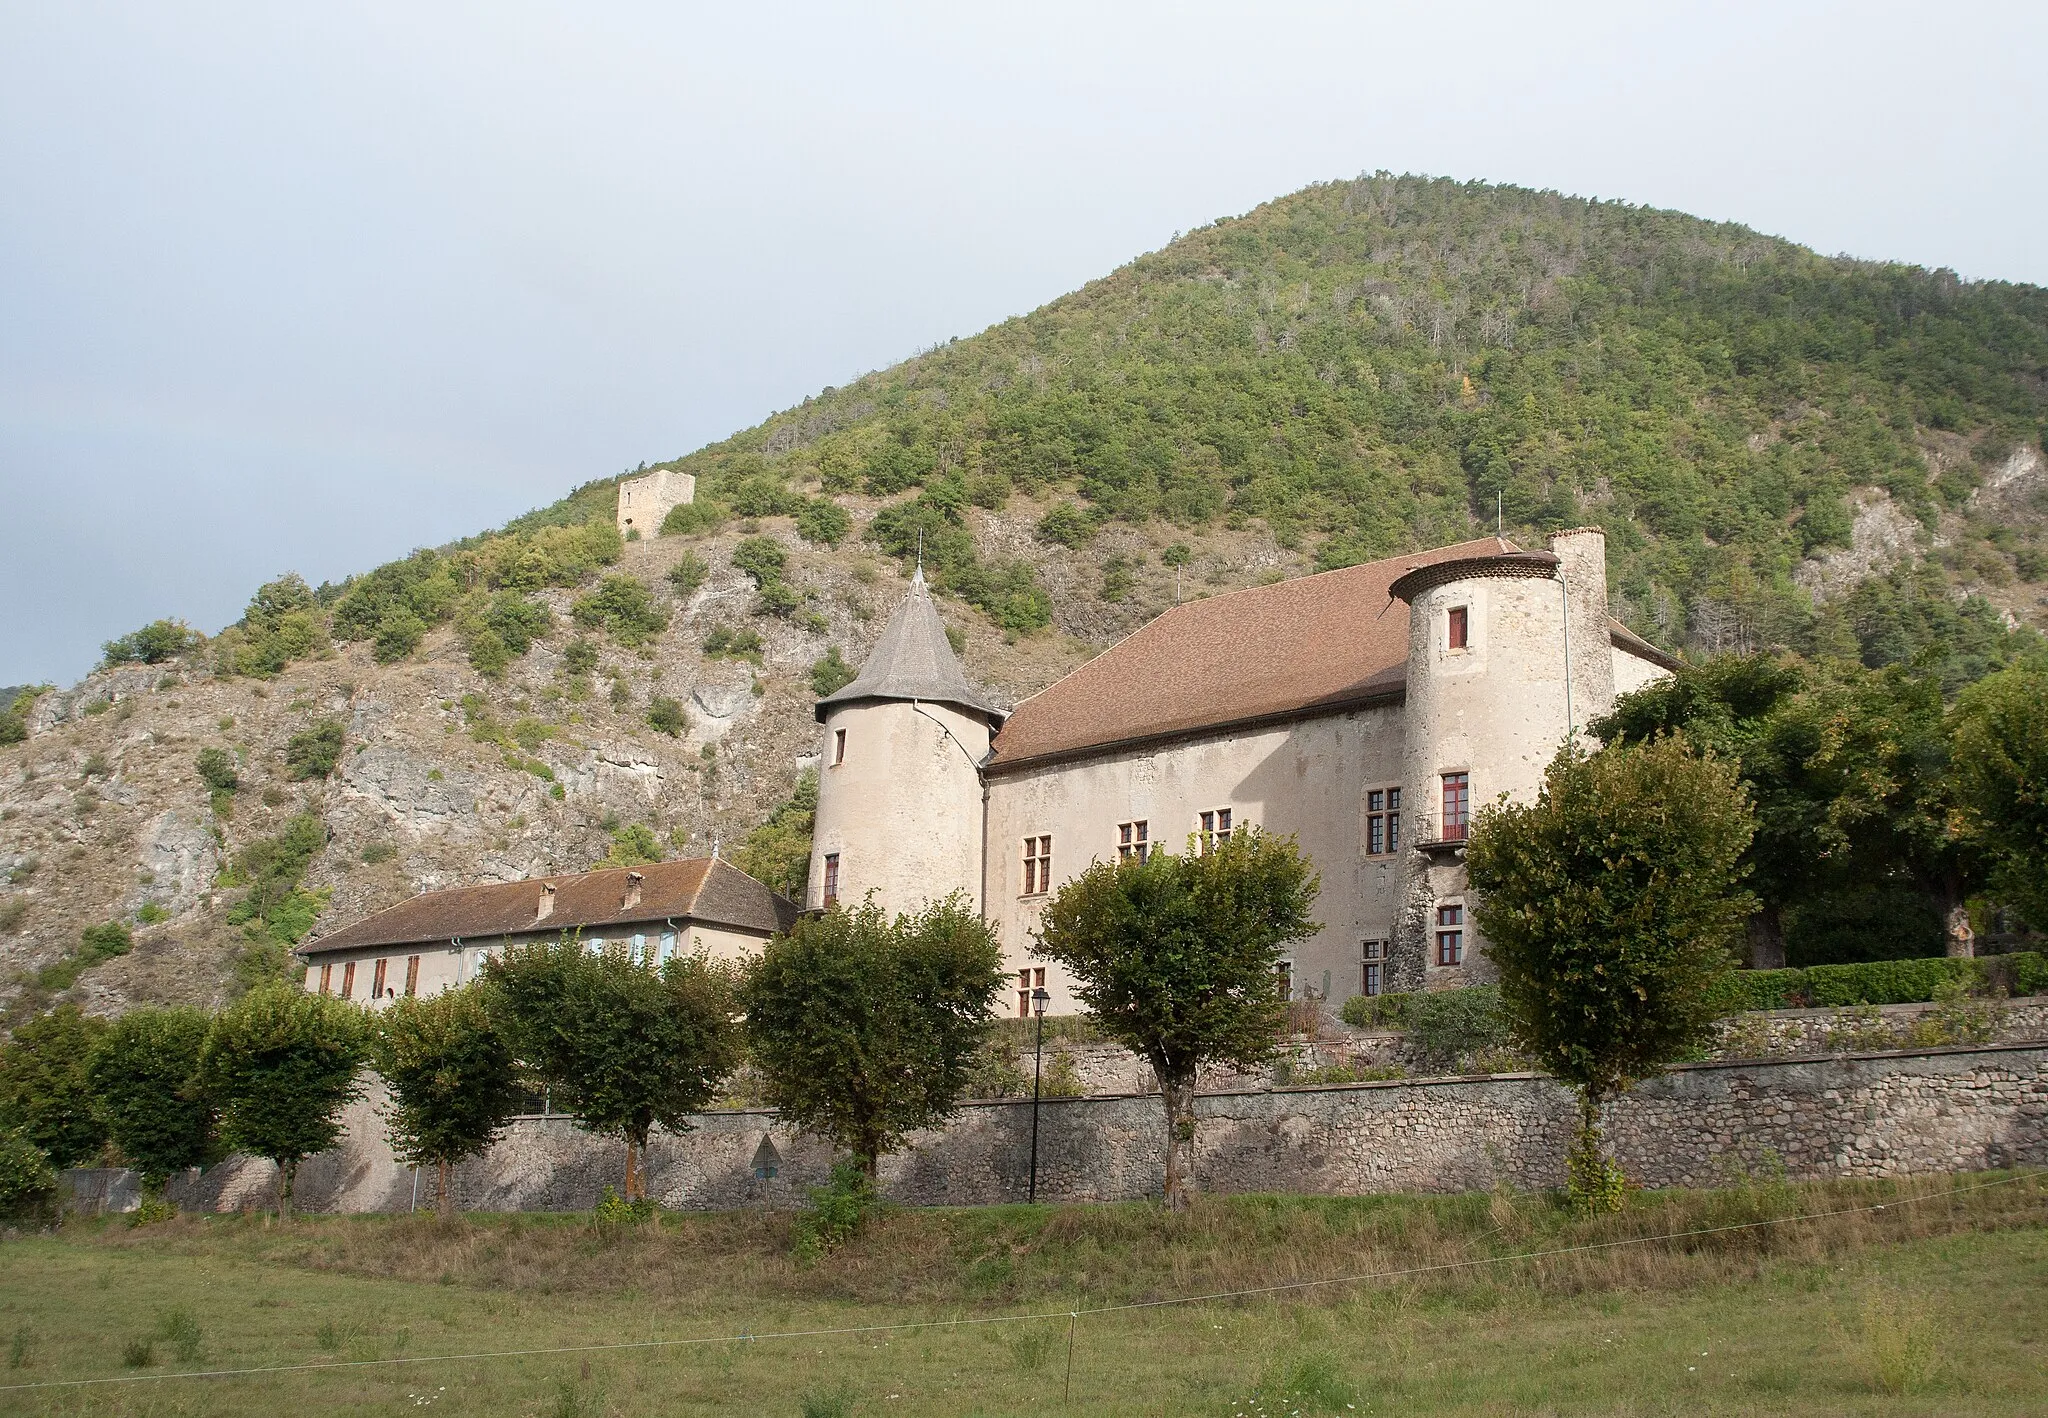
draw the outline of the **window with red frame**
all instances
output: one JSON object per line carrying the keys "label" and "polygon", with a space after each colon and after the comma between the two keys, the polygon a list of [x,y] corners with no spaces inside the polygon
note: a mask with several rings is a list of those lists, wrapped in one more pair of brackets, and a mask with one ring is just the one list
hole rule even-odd
{"label": "window with red frame", "polygon": [[1468,649],[1468,608],[1460,606],[1449,609],[1448,617],[1448,648],[1456,650]]}
{"label": "window with red frame", "polygon": [[1468,835],[1470,816],[1470,787],[1468,774],[1461,772],[1442,775],[1442,822],[1441,839],[1446,842],[1465,841]]}
{"label": "window with red frame", "polygon": [[1049,892],[1052,863],[1052,838],[1049,834],[1023,838],[1023,895],[1037,895]]}
{"label": "window with red frame", "polygon": [[407,997],[414,997],[417,993],[419,971],[421,956],[416,955],[408,957],[407,963],[404,992]]}
{"label": "window with red frame", "polygon": [[1459,904],[1447,904],[1438,906],[1436,914],[1436,965],[1441,966],[1455,966],[1463,964],[1463,906]]}
{"label": "window with red frame", "polygon": [[827,907],[835,906],[839,897],[839,883],[840,857],[838,853],[829,853],[824,856],[823,863],[824,878],[823,889],[823,904]]}
{"label": "window with red frame", "polygon": [[1032,1013],[1032,998],[1035,988],[1044,988],[1046,971],[1042,968],[1021,968],[1018,972],[1018,1018],[1029,1018]]}
{"label": "window with red frame", "polygon": [[1120,858],[1129,859],[1134,857],[1140,861],[1146,860],[1150,854],[1149,829],[1149,820],[1138,820],[1119,824],[1118,854]]}

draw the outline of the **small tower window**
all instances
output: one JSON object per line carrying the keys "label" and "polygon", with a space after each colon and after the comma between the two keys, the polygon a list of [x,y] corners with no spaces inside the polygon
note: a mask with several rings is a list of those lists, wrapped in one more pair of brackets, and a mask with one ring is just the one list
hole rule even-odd
{"label": "small tower window", "polygon": [[839,893],[840,855],[836,853],[827,853],[823,859],[823,905],[829,908],[837,904]]}
{"label": "small tower window", "polygon": [[1450,609],[1448,613],[1448,648],[1455,650],[1468,649],[1468,607],[1459,606]]}
{"label": "small tower window", "polygon": [[1459,966],[1463,960],[1463,906],[1459,904],[1445,904],[1438,907],[1436,913],[1436,965],[1441,966]]}
{"label": "small tower window", "polygon": [[1442,823],[1441,840],[1447,842],[1466,841],[1469,829],[1470,799],[1469,774],[1462,772],[1442,775]]}
{"label": "small tower window", "polygon": [[1148,819],[1119,824],[1118,854],[1120,858],[1144,861],[1149,857],[1150,851]]}
{"label": "small tower window", "polygon": [[843,728],[834,730],[833,766],[837,766],[843,763],[845,759],[847,731]]}
{"label": "small tower window", "polygon": [[1043,894],[1050,891],[1050,876],[1052,865],[1052,838],[1049,834],[1023,838],[1023,895]]}

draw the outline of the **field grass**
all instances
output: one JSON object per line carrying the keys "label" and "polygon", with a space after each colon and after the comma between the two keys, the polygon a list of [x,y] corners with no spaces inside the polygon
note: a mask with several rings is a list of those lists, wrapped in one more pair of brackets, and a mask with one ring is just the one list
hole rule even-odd
{"label": "field grass", "polygon": [[[1207,1199],[1186,1218],[1138,1205],[896,1212],[848,1248],[805,1270],[788,1259],[789,1218],[755,1213],[680,1218],[610,1230],[581,1217],[479,1217],[447,1229],[426,1218],[190,1219],[139,1228],[103,1221],[0,1244],[0,1413],[139,1415],[389,1413],[576,1415],[747,1413],[795,1415],[1477,1413],[2020,1414],[2048,1410],[2048,1177],[1987,1177],[1642,1194],[1620,1218],[1578,1220],[1540,1196]],[[1073,1310],[1424,1265],[1452,1267],[1396,1279],[1068,1318]],[[302,1364],[354,1365],[247,1377],[141,1378],[178,1371]],[[716,1342],[467,1359],[433,1357],[697,1339]],[[925,1328],[784,1338],[775,1333],[916,1323]],[[6,1388],[88,1376],[142,1380],[75,1388]],[[1682,1241],[1612,1242],[1718,1228]],[[1829,1210],[1825,1219],[1751,1223]]]}

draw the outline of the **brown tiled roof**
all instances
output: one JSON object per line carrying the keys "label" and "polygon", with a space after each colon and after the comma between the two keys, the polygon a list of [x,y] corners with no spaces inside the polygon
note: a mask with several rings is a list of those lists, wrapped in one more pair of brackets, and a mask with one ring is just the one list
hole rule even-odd
{"label": "brown tiled roof", "polygon": [[[300,953],[315,954],[333,950],[488,938],[511,934],[676,920],[726,926],[769,935],[789,927],[800,908],[722,859],[700,858],[424,893],[303,945]],[[546,885],[555,887],[554,909],[545,920],[538,919],[538,905]],[[630,874],[640,875],[640,901],[627,908]]]}
{"label": "brown tiled roof", "polygon": [[1346,707],[1398,696],[1405,688],[1408,606],[1390,596],[1389,585],[1412,568],[1452,559],[1495,556],[1520,551],[1511,541],[1491,537],[1189,602],[1167,611],[1113,647],[1017,707],[996,738],[991,773],[1126,743]]}

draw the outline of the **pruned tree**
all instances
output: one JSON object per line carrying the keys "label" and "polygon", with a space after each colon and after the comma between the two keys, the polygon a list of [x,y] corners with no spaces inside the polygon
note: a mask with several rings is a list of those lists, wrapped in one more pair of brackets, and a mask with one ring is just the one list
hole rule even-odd
{"label": "pruned tree", "polygon": [[341,1134],[343,1108],[360,1095],[359,1070],[366,1060],[369,1026],[359,1007],[286,984],[271,984],[253,989],[214,1019],[201,1053],[201,1085],[219,1105],[221,1139],[234,1150],[270,1159],[278,1168],[277,1202],[280,1218],[290,1218],[296,1170],[303,1159],[331,1147]]}
{"label": "pruned tree", "polygon": [[957,895],[892,920],[874,903],[802,918],[788,934],[773,938],[747,975],[742,993],[750,1055],[763,1077],[767,1096],[792,1122],[841,1148],[871,1180],[880,1159],[918,1129],[936,1126],[956,1110],[989,1027],[990,1010],[1004,979],[1002,952],[990,927]]}
{"label": "pruned tree", "polygon": [[136,1008],[118,1018],[92,1055],[88,1077],[96,1105],[114,1143],[141,1178],[146,1194],[158,1195],[173,1174],[214,1160],[218,1114],[200,1079],[200,1060],[210,1027],[209,1017],[197,1008]]}
{"label": "pruned tree", "polygon": [[88,1074],[91,1055],[108,1028],[106,1021],[83,1014],[75,1003],[67,1003],[20,1026],[0,1052],[0,1131],[15,1130],[59,1169],[87,1163],[100,1152],[108,1133],[94,1104]]}
{"label": "pruned tree", "polygon": [[1552,763],[1536,802],[1488,805],[1476,817],[1466,857],[1470,883],[1479,896],[1474,915],[1499,974],[1503,1009],[1515,1046],[1579,1093],[1579,1121],[1569,1153],[1569,1179],[1574,1196],[1591,1209],[1619,1208],[1622,1178],[1605,1150],[1600,1121],[1604,1103],[1707,1040],[1715,1015],[1713,984],[1729,969],[1754,901],[1740,883],[1755,823],[1733,761],[1698,754],[1678,735],[1587,756],[1567,750]]}
{"label": "pruned tree", "polygon": [[1075,994],[1104,1031],[1150,1063],[1160,1083],[1167,1124],[1164,1195],[1169,1208],[1184,1209],[1192,1196],[1193,1092],[1199,1069],[1214,1062],[1250,1068],[1271,1057],[1286,1013],[1277,967],[1284,947],[1321,929],[1310,916],[1321,882],[1292,839],[1252,830],[1198,854],[1098,862],[1063,887],[1043,908],[1038,936],[1039,954],[1064,966],[1075,979]]}
{"label": "pruned tree", "polygon": [[452,1220],[456,1211],[452,1182],[453,1167],[465,1158],[483,1153],[496,1141],[521,1102],[516,1062],[503,1033],[491,1018],[482,989],[474,984],[432,996],[399,998],[378,1016],[372,1043],[372,1062],[392,1094],[386,1127],[396,1154],[410,1166],[434,1166],[437,1174],[437,1206],[442,1220]]}
{"label": "pruned tree", "polygon": [[590,1131],[621,1138],[627,1145],[623,1195],[630,1201],[645,1194],[639,1161],[656,1123],[681,1132],[739,1062],[739,1031],[734,1015],[734,970],[703,956],[673,959],[658,968],[635,959],[625,947],[613,944],[594,952],[566,933],[560,939],[513,946],[486,964],[483,979],[490,1013],[504,1031],[513,1054],[552,1088],[554,1097]]}
{"label": "pruned tree", "polygon": [[1950,741],[1956,792],[1968,826],[1990,864],[1991,887],[2001,900],[2016,907],[2036,929],[2048,929],[2048,669],[2024,665],[1992,675],[1963,691],[1951,716]]}

